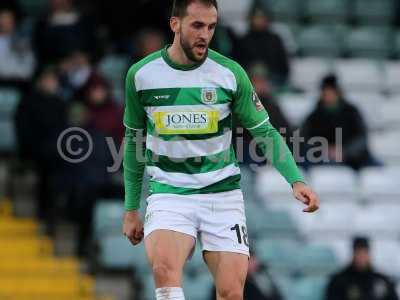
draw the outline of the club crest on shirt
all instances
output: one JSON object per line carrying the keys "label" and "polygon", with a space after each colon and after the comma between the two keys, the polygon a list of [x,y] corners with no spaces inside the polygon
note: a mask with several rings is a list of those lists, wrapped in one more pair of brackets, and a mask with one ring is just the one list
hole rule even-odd
{"label": "club crest on shirt", "polygon": [[215,88],[203,88],[201,94],[201,99],[204,104],[214,104],[218,101],[217,92]]}
{"label": "club crest on shirt", "polygon": [[255,106],[257,111],[260,111],[264,109],[263,105],[258,96],[256,92],[254,90],[252,96],[252,101]]}

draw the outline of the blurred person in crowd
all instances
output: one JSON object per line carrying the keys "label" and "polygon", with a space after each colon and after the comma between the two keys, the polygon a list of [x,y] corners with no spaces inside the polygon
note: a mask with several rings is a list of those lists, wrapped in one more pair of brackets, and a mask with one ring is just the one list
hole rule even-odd
{"label": "blurred person in crowd", "polygon": [[132,36],[136,35],[146,28],[152,28],[155,30],[159,31],[166,36],[170,36],[170,32],[166,30],[165,25],[169,19],[169,13],[171,9],[171,5],[172,1],[160,1],[148,0],[134,1],[116,0],[112,1],[106,0],[98,0],[96,3],[96,8],[101,22],[108,30],[108,36],[118,48],[123,51],[129,51],[130,45],[125,45],[130,43]]}
{"label": "blurred person in crowd", "polygon": [[54,188],[53,179],[56,173],[62,172],[64,164],[59,155],[57,149],[57,140],[59,135],[66,127],[66,107],[65,103],[60,96],[60,86],[58,76],[55,68],[49,67],[39,73],[33,90],[22,99],[17,109],[16,116],[16,126],[19,154],[20,158],[24,161],[32,161],[39,177],[39,182],[38,193],[36,197],[38,202],[38,217],[47,223],[49,234],[53,229]]}
{"label": "blurred person in crowd", "polygon": [[[329,148],[325,151],[330,163],[334,164],[342,162],[356,170],[366,166],[374,166],[379,164],[372,156],[368,148],[367,137],[367,128],[361,114],[357,108],[346,100],[342,92],[337,79],[335,75],[329,75],[322,79],[320,97],[317,105],[307,118],[302,128],[302,132],[306,142],[313,137],[321,137],[326,138]],[[336,129],[341,129],[342,135],[341,139],[342,145],[337,144]],[[322,156],[326,155],[321,152]]]}
{"label": "blurred person in crowd", "polygon": [[[75,96],[87,83],[91,77],[96,76],[100,76],[97,72],[92,63],[91,58],[89,54],[85,52],[78,51],[71,53],[62,60],[59,65],[60,71],[61,82],[63,97],[68,100]],[[80,97],[82,96],[78,95]]]}
{"label": "blurred person in crowd", "polygon": [[28,81],[31,77],[33,73],[35,65],[34,55],[30,48],[28,41],[20,36],[17,31],[17,20],[15,11],[8,7],[2,8],[0,5],[0,80],[3,84],[7,84],[9,82]]}
{"label": "blurred person in crowd", "polygon": [[280,37],[280,36],[271,30],[270,25],[271,20],[266,11],[261,6],[256,4],[252,9],[250,13],[250,31],[245,35],[241,41],[241,45],[242,49],[240,59],[247,68],[255,62],[262,62],[268,70],[271,82],[278,87],[285,85],[288,81],[290,70],[288,55],[283,42]]}
{"label": "blurred person in crowd", "polygon": [[134,61],[138,61],[152,53],[161,49],[165,46],[165,38],[164,34],[160,31],[156,30],[157,29],[146,28],[139,33],[134,46],[133,53]]}
{"label": "blurred person in crowd", "polygon": [[[283,113],[277,102],[275,101],[273,93],[273,88],[270,83],[267,71],[265,67],[262,63],[255,63],[249,69],[249,76],[255,90],[262,104],[268,112],[271,124],[277,129],[286,140],[290,148],[289,139],[293,131],[292,126]],[[243,129],[243,162],[246,164],[253,164],[262,165],[266,163],[265,159],[258,159],[264,157],[258,148],[254,154],[254,149],[250,149],[251,147],[252,137],[250,133],[247,129]]]}
{"label": "blurred person in crowd", "polygon": [[109,83],[105,79],[95,74],[94,76],[90,77],[87,83],[82,87],[81,94],[83,95],[85,104],[88,110],[88,123],[91,127],[104,134],[105,136],[113,138],[115,144],[119,147],[121,144],[124,131],[123,124],[118,120],[121,120],[123,115],[123,108],[111,98],[112,97]]}
{"label": "blurred person in crowd", "polygon": [[219,25],[216,29],[215,36],[210,45],[211,48],[230,58],[235,59],[240,59],[240,52],[241,46],[238,38],[233,30],[229,26]]}
{"label": "blurred person in crowd", "polygon": [[0,9],[6,9],[11,10],[19,17],[21,14],[21,7],[20,9],[19,1],[15,0],[2,0],[0,4]]}
{"label": "blurred person in crowd", "polygon": [[62,58],[73,52],[81,51],[89,53],[94,57],[98,47],[96,26],[95,22],[89,17],[76,10],[74,6],[74,0],[49,0],[49,12],[39,20],[36,26],[34,36],[34,46],[39,64],[54,63],[58,63]]}
{"label": "blurred person in crowd", "polygon": [[[82,150],[82,153],[90,153],[86,159],[74,164],[68,164],[68,171],[57,179],[59,192],[67,196],[68,202],[67,210],[69,218],[76,223],[78,230],[78,234],[76,244],[76,255],[81,256],[88,254],[89,246],[92,230],[92,223],[93,211],[96,201],[101,198],[122,198],[122,187],[113,182],[113,174],[107,170],[113,165],[113,160],[110,147],[107,143],[107,136],[100,130],[93,125],[90,109],[82,103],[78,101],[72,102],[68,111],[68,125],[71,127],[79,127],[89,138],[82,135],[83,139],[75,142],[74,146]],[[68,153],[68,149],[63,145],[63,152]],[[115,146],[119,151],[119,145]]]}
{"label": "blurred person in crowd", "polygon": [[353,242],[353,258],[351,264],[338,273],[333,275],[328,285],[326,293],[326,300],[398,300],[394,285],[386,276],[377,272],[374,268],[371,261],[369,241],[367,238],[361,237],[356,237]]}
{"label": "blurred person in crowd", "polygon": [[272,124],[286,136],[292,132],[292,126],[286,117],[283,113],[274,96],[274,91],[270,81],[270,76],[268,73],[268,71],[262,63],[254,63],[249,69],[249,75],[254,88],[261,101],[263,105],[267,110]]}
{"label": "blurred person in crowd", "polygon": [[[244,299],[259,300],[281,300],[283,299],[277,287],[268,271],[267,267],[260,262],[255,254],[252,251],[249,259],[248,272],[247,278],[245,283],[244,294]],[[215,286],[212,290],[212,293],[209,299],[212,300],[216,300]]]}

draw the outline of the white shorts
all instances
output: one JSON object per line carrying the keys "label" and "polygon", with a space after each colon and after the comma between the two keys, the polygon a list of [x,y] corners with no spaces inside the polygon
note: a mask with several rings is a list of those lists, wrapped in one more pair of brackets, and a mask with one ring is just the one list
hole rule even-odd
{"label": "white shorts", "polygon": [[171,230],[187,234],[193,236],[196,241],[198,236],[203,251],[222,251],[240,253],[249,256],[249,243],[247,233],[246,221],[242,191],[238,189],[232,191],[210,194],[183,195],[169,194],[154,194],[147,198],[148,205],[146,211],[144,230],[145,239],[152,231],[162,229]]}

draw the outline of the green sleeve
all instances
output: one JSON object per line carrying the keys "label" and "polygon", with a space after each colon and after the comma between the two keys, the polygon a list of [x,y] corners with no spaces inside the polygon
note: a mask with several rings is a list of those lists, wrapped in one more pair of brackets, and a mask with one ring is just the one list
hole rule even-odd
{"label": "green sleeve", "polygon": [[292,186],[295,182],[301,182],[306,183],[306,182],[300,171],[297,166],[292,154],[289,149],[286,143],[280,134],[270,123],[271,122],[266,122],[256,128],[249,130],[253,137],[261,140],[257,144],[261,150],[263,154],[272,164],[286,180]]}
{"label": "green sleeve", "polygon": [[143,159],[144,155],[144,143],[140,141],[139,136],[143,134],[143,131],[134,130],[127,128],[125,135],[124,159],[123,163],[124,175],[125,199],[124,200],[124,206],[127,211],[136,210],[140,209],[140,201],[143,179],[145,164]]}
{"label": "green sleeve", "polygon": [[140,209],[140,201],[143,177],[145,165],[143,157],[144,147],[144,143],[138,141],[143,134],[145,126],[146,116],[144,109],[140,102],[135,86],[134,75],[134,68],[131,68],[128,72],[126,79],[125,92],[125,102],[124,123],[126,127],[125,138],[123,167],[124,171],[124,177],[125,197],[124,206],[127,211]]}
{"label": "green sleeve", "polygon": [[253,87],[246,73],[240,65],[236,65],[235,71],[235,75],[237,84],[237,89],[234,95],[233,103],[232,108],[233,112],[240,122],[242,126],[248,129],[254,128],[269,119],[268,113],[264,108],[260,100],[255,92]]}
{"label": "green sleeve", "polygon": [[258,145],[264,155],[288,182],[291,185],[296,182],[305,182],[287,145],[277,130],[270,124],[268,114],[257,95],[246,73],[241,67],[237,67],[237,71],[235,74],[237,82],[237,90],[233,102],[233,112],[238,118],[243,127],[247,128],[251,132],[252,136],[260,141]]}
{"label": "green sleeve", "polygon": [[134,66],[130,68],[127,74],[125,84],[125,103],[124,120],[124,124],[127,128],[134,129],[145,129],[146,119],[146,114],[143,106],[140,101],[135,85],[135,70]]}

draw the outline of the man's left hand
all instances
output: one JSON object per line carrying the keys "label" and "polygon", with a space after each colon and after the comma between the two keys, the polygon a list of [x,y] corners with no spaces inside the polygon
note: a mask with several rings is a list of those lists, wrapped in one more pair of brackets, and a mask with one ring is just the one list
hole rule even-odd
{"label": "man's left hand", "polygon": [[314,191],[308,186],[305,184],[301,182],[297,182],[293,184],[293,193],[294,197],[306,205],[308,206],[302,211],[304,212],[310,213],[314,212],[319,209],[320,202],[318,197]]}

